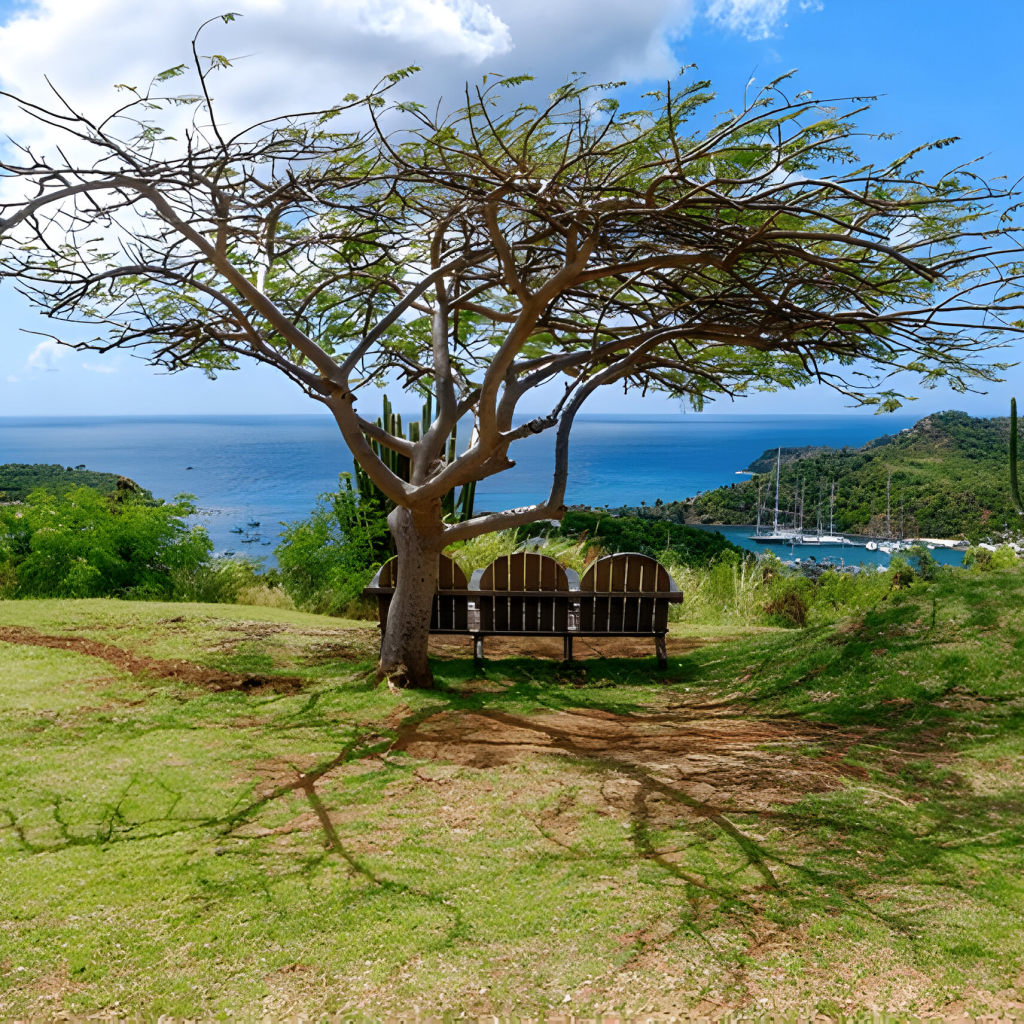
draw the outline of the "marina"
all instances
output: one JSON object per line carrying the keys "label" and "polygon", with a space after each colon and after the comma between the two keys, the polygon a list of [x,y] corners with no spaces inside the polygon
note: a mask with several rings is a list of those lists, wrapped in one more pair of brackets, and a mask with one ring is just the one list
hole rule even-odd
{"label": "marina", "polygon": [[774,493],[773,515],[771,525],[763,524],[764,502],[759,488],[755,533],[746,537],[747,541],[755,545],[772,545],[791,548],[791,555],[797,547],[830,548],[858,548],[873,554],[890,555],[921,544],[931,551],[939,550],[950,551],[966,549],[967,543],[950,539],[922,538],[908,538],[903,536],[901,511],[899,537],[893,537],[891,506],[891,478],[887,481],[886,516],[887,535],[883,537],[868,537],[836,533],[834,519],[836,488],[834,481],[830,484],[828,530],[823,532],[823,502],[821,493],[816,506],[816,527],[808,530],[805,525],[806,497],[806,481],[795,485],[787,507],[781,507],[781,446],[777,451],[774,481],[769,480],[769,497]]}

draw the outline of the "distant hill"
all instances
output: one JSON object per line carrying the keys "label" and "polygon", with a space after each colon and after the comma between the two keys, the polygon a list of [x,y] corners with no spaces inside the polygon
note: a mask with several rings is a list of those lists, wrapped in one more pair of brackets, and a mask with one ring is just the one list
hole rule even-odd
{"label": "distant hill", "polygon": [[[791,509],[798,486],[805,500],[804,529],[814,529],[819,502],[828,527],[828,494],[835,483],[835,527],[837,531],[883,536],[886,532],[886,484],[891,475],[891,522],[893,533],[906,536],[978,538],[1005,528],[1023,529],[1024,523],[1010,501],[1008,465],[1009,420],[1005,417],[984,419],[953,411],[928,416],[907,430],[878,438],[857,449],[804,448],[783,450],[781,478],[781,507]],[[696,497],[646,510],[649,515],[695,524],[750,524],[756,521],[759,488],[764,506],[774,505],[773,487],[776,450],[768,450],[748,468],[756,474],[748,480],[706,492]]]}
{"label": "distant hill", "polygon": [[134,490],[149,502],[154,502],[153,495],[128,478],[116,474],[91,471],[83,465],[75,467],[41,464],[0,464],[0,502],[24,501],[31,491],[40,487],[59,495],[75,488],[86,486],[94,489],[103,494],[112,494],[119,490]]}
{"label": "distant hill", "polygon": [[754,473],[767,473],[775,471],[777,457],[779,457],[782,465],[785,466],[793,462],[819,455],[828,454],[838,450],[825,446],[807,446],[799,448],[786,448],[766,450],[762,456],[749,464],[746,471]]}

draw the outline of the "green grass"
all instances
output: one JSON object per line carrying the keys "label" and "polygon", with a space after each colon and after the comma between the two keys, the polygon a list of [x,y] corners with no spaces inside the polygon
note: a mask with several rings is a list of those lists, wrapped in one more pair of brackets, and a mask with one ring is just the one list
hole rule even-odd
{"label": "green grass", "polygon": [[[106,601],[0,602],[0,624],[100,640],[147,656],[304,679],[302,693],[218,691],[121,673],[104,660],[42,647],[0,645],[0,1016],[112,1013],[191,1017],[293,1012],[528,1014],[565,1007],[581,1017],[607,1011],[718,1014],[729,1008],[831,1015],[871,1009],[972,1014],[1014,1006],[1024,993],[1024,695],[1024,574],[962,574],[893,594],[855,620],[803,630],[732,631],[657,670],[653,659],[593,660],[569,668],[530,657],[489,663],[481,680],[468,660],[435,660],[438,690],[391,694],[372,678],[374,633],[364,625],[279,609]],[[699,789],[672,787],[663,769],[594,751],[475,769],[391,750],[398,732],[442,712],[466,722],[584,710],[622,715],[684,713],[696,722],[805,730],[798,743],[769,738],[742,751],[710,739],[695,754],[736,764],[737,791],[784,793],[764,806],[703,804]],[[298,777],[321,772],[310,799]],[[830,787],[805,786],[801,780],[828,776]]]}

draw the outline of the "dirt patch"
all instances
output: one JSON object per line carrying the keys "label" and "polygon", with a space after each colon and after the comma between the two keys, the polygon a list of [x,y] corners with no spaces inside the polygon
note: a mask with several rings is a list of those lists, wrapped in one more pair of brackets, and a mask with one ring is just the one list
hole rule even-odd
{"label": "dirt patch", "polygon": [[348,630],[342,638],[334,641],[315,643],[308,646],[300,656],[305,664],[315,666],[334,661],[359,662],[379,658],[379,635],[364,629]]}
{"label": "dirt patch", "polygon": [[[652,658],[656,655],[653,637],[573,637],[573,660],[587,660],[597,658]],[[498,660],[508,658],[541,658],[561,661],[563,657],[563,637],[489,636],[484,639],[484,653],[486,658]],[[473,638],[468,636],[440,634],[430,636],[430,655],[440,659],[464,659],[473,657]],[[718,640],[667,636],[667,638],[667,652],[670,657],[679,657]]]}
{"label": "dirt patch", "polygon": [[67,651],[99,658],[132,675],[168,679],[204,687],[213,692],[239,690],[248,692],[266,690],[284,693],[298,692],[306,684],[301,678],[266,675],[229,673],[179,660],[161,660],[138,655],[114,646],[86,638],[41,634],[27,627],[0,626],[0,641],[16,644],[38,646]]}
{"label": "dirt patch", "polygon": [[[394,748],[419,757],[479,768],[511,764],[536,755],[574,756],[598,761],[628,774],[638,770],[670,788],[715,809],[762,811],[777,803],[793,803],[806,793],[827,791],[840,785],[842,777],[862,774],[835,758],[804,755],[796,748],[822,740],[826,730],[805,722],[733,717],[713,711],[688,708],[665,714],[623,716],[593,709],[573,709],[532,716],[518,716],[490,710],[475,712],[443,712],[402,727]],[[636,783],[623,780],[622,804],[634,802]],[[656,803],[667,795],[652,793],[647,799]]]}

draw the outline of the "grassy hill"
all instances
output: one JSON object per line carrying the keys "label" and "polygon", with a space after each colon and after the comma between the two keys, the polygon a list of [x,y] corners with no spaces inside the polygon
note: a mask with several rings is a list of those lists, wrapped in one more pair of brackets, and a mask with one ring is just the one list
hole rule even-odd
{"label": "grassy hill", "polygon": [[126,478],[117,474],[91,471],[83,465],[75,467],[65,467],[58,464],[0,464],[0,502],[24,501],[32,489],[43,488],[60,496],[77,487],[89,487],[105,495],[113,494],[118,488],[118,482],[122,481],[121,486],[136,490],[146,499],[152,501],[152,494]]}
{"label": "grassy hill", "polygon": [[882,1010],[917,1017],[1020,1016],[1024,991],[1024,656],[1024,573],[951,572],[932,585],[920,581],[837,626],[769,631],[720,642],[670,637],[670,668],[658,672],[651,657],[591,658],[566,667],[555,656],[507,656],[475,674],[470,649],[437,637],[435,691],[388,692],[371,675],[378,634],[359,623],[266,608],[93,600],[0,602],[0,936],[0,1018],[85,1017],[227,1019],[343,1014],[349,1018],[563,1014],[717,1018],[725,1014],[848,1017]]}
{"label": "grassy hill", "polygon": [[[1005,529],[1019,530],[1021,521],[1010,500],[1008,472],[1009,418],[979,419],[960,412],[943,412],[924,418],[906,432],[879,437],[858,449],[784,449],[781,479],[782,508],[791,508],[798,487],[806,502],[805,527],[814,528],[819,501],[827,523],[828,496],[833,482],[836,488],[835,529],[851,533],[885,534],[886,485],[890,479],[892,531],[899,532],[901,515],[904,536],[980,538]],[[749,524],[755,522],[759,487],[765,504],[775,501],[767,496],[774,473],[775,450],[767,451],[749,467],[756,474],[750,479],[654,510],[653,514],[706,524]]]}

